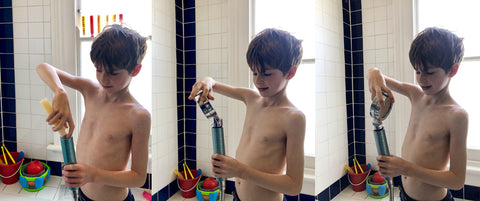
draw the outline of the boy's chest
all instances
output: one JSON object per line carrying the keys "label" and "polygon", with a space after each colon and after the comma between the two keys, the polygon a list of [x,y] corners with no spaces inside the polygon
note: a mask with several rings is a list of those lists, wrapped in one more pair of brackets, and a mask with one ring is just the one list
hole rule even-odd
{"label": "boy's chest", "polygon": [[446,118],[446,114],[447,116],[449,111],[442,108],[438,108],[432,107],[433,108],[413,109],[406,138],[406,140],[419,141],[425,143],[432,143],[443,142],[448,141],[449,137],[449,124]]}
{"label": "boy's chest", "polygon": [[82,135],[87,136],[91,139],[96,139],[100,138],[104,142],[109,143],[113,143],[121,141],[130,138],[131,132],[131,122],[129,122],[128,115],[126,111],[108,107],[104,107],[102,108],[94,108],[86,111],[83,121],[81,131]]}
{"label": "boy's chest", "polygon": [[280,113],[276,111],[267,111],[256,110],[249,112],[251,114],[247,114],[247,118],[245,119],[244,132],[241,138],[245,137],[246,140],[251,141],[255,143],[266,144],[270,144],[274,143],[283,142],[286,136],[285,133],[285,124],[284,119]]}

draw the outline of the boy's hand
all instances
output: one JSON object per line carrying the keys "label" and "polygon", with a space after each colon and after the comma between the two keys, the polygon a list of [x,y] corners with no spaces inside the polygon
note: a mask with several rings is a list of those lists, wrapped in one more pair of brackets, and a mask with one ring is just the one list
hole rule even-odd
{"label": "boy's hand", "polygon": [[377,96],[382,107],[385,106],[385,101],[383,97],[382,92],[386,92],[393,103],[394,101],[393,93],[391,91],[386,85],[385,79],[384,78],[379,69],[369,69],[368,72],[368,76],[367,74],[368,80],[369,90],[371,94],[371,100],[372,100]]}
{"label": "boy's hand", "polygon": [[224,178],[237,177],[241,178],[241,176],[243,169],[245,165],[239,162],[233,158],[216,153],[212,155],[212,163],[213,167],[212,171],[213,171],[215,177],[220,177]]}
{"label": "boy's hand", "polygon": [[205,101],[207,97],[211,100],[214,100],[214,98],[211,94],[215,82],[212,78],[208,77],[204,77],[195,83],[192,87],[192,91],[188,98],[189,100],[193,100],[198,92],[201,90],[203,90],[200,100],[203,101]]}
{"label": "boy's hand", "polygon": [[94,169],[89,166],[84,164],[78,163],[80,164],[72,164],[64,166],[62,172],[64,180],[66,185],[70,187],[80,187],[86,184],[86,183],[93,182],[93,173]]}
{"label": "boy's hand", "polygon": [[384,177],[395,177],[401,175],[406,175],[407,173],[408,166],[408,162],[401,158],[394,155],[388,156],[380,155],[375,159],[377,159],[377,163],[379,167],[379,170],[380,174]]}
{"label": "boy's hand", "polygon": [[46,120],[47,121],[49,125],[53,125],[52,130],[56,132],[60,130],[63,127],[68,128],[68,132],[66,137],[69,138],[73,133],[75,127],[70,108],[67,95],[64,91],[60,93],[56,93],[52,101],[52,111],[48,116]]}

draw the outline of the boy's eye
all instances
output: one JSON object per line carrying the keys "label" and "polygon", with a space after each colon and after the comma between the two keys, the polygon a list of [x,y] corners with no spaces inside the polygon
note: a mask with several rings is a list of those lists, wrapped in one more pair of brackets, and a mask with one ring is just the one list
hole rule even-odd
{"label": "boy's eye", "polygon": [[253,73],[253,76],[257,76],[259,74],[257,73]]}
{"label": "boy's eye", "polygon": [[273,74],[269,73],[265,73],[262,75],[267,76],[271,76]]}

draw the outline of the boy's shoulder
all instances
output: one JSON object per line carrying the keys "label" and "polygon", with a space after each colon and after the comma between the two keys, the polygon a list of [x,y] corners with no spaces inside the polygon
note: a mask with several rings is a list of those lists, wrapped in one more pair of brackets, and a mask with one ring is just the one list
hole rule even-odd
{"label": "boy's shoulder", "polygon": [[446,118],[449,118],[451,121],[456,122],[468,120],[468,112],[458,104],[452,104],[448,106],[447,113]]}
{"label": "boy's shoulder", "polygon": [[287,105],[289,106],[284,106],[280,108],[281,112],[283,115],[285,119],[287,127],[298,128],[299,126],[304,127],[305,127],[306,122],[306,118],[304,113],[296,107],[293,105]]}
{"label": "boy's shoulder", "polygon": [[150,114],[148,110],[139,103],[135,101],[135,102],[130,103],[131,107],[130,111],[132,115],[136,116],[137,117],[141,117],[150,119]]}

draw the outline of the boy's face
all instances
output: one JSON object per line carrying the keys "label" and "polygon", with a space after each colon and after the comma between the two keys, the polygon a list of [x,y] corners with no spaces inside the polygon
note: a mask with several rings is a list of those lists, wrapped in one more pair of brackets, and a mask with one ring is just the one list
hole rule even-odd
{"label": "boy's face", "polygon": [[448,86],[450,79],[449,73],[445,72],[443,68],[433,66],[429,66],[427,70],[427,71],[424,72],[419,70],[416,70],[416,79],[419,85],[422,89],[424,93],[428,95],[432,95],[435,94],[444,89]]}
{"label": "boy's face", "polygon": [[268,65],[265,65],[265,72],[257,72],[257,70],[253,70],[253,80],[255,85],[259,92],[263,97],[267,97],[275,95],[279,92],[285,89],[287,84],[288,80],[281,70],[272,68]]}
{"label": "boy's face", "polygon": [[96,74],[97,79],[100,84],[103,88],[105,90],[112,93],[117,92],[128,87],[132,77],[130,73],[126,70],[125,69],[113,68],[114,70],[110,73],[109,73],[102,67],[97,67]]}

